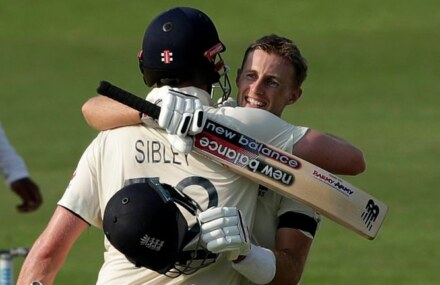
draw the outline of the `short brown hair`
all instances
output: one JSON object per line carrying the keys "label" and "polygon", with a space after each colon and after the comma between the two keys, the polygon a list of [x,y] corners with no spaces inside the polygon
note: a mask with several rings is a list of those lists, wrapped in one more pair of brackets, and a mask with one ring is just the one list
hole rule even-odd
{"label": "short brown hair", "polygon": [[245,53],[242,64],[242,69],[250,53],[257,49],[262,50],[270,54],[273,53],[283,58],[288,61],[292,65],[294,72],[294,78],[293,78],[295,87],[300,87],[307,76],[307,70],[308,68],[306,59],[302,56],[300,51],[297,45],[291,40],[287,38],[274,34],[270,34],[262,37],[258,39],[248,47]]}

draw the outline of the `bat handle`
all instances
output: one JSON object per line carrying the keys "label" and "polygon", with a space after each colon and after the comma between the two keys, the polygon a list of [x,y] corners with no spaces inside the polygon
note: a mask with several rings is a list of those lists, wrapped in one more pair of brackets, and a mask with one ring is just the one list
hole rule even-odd
{"label": "bat handle", "polygon": [[118,87],[117,87],[106,81],[101,81],[99,86],[97,89],[98,94],[108,97],[126,105],[155,119],[159,118],[160,111],[160,107],[150,102],[146,101],[135,95]]}

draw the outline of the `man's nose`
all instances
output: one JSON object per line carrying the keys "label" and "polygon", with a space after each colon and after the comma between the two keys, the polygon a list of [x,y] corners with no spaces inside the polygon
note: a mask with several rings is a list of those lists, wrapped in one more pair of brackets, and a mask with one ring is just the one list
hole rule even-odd
{"label": "man's nose", "polygon": [[264,90],[262,82],[259,80],[256,81],[251,84],[251,88],[250,89],[252,93],[257,94],[263,94],[264,92]]}

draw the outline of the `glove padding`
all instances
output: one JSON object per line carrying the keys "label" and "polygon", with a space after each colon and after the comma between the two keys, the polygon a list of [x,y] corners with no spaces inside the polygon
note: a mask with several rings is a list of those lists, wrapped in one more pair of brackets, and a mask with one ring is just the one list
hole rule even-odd
{"label": "glove padding", "polygon": [[230,97],[223,101],[222,97],[221,99],[220,97],[218,101],[217,102],[217,106],[215,106],[219,108],[222,107],[237,107],[237,100],[233,98]]}
{"label": "glove padding", "polygon": [[192,151],[193,139],[191,136],[199,133],[202,131],[207,118],[203,110],[203,105],[199,99],[186,93],[180,92],[179,89],[168,86],[161,86],[163,87],[153,89],[147,96],[146,100],[155,104],[161,106],[161,112],[157,122],[144,113],[140,118],[144,125],[155,127],[159,126],[167,131],[167,138],[175,151],[186,154]]}
{"label": "glove padding", "polygon": [[167,138],[171,145],[172,145],[172,149],[180,153],[187,154],[191,152],[194,143],[193,139],[194,138],[190,136],[182,137],[177,135],[167,134]]}
{"label": "glove padding", "polygon": [[201,224],[201,238],[207,249],[214,253],[219,253],[226,252],[229,260],[234,260],[240,255],[245,256],[250,250],[251,245],[250,241],[249,232],[246,223],[243,219],[241,211],[234,207],[218,207],[214,208],[211,208],[199,214],[198,218]]}
{"label": "glove padding", "polygon": [[187,135],[194,135],[200,133],[203,129],[206,119],[201,101],[196,97],[180,92],[175,88],[173,89],[168,86],[164,86],[160,88],[162,102],[160,115],[158,119],[158,125],[166,130],[168,134],[184,137]]}

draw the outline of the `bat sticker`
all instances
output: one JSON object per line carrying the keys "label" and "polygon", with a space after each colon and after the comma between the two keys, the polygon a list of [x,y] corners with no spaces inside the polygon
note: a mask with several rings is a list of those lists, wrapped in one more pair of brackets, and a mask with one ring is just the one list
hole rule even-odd
{"label": "bat sticker", "polygon": [[365,207],[365,211],[363,212],[361,216],[365,224],[370,231],[373,225],[373,224],[379,215],[380,211],[379,206],[376,205],[372,199],[370,199]]}

